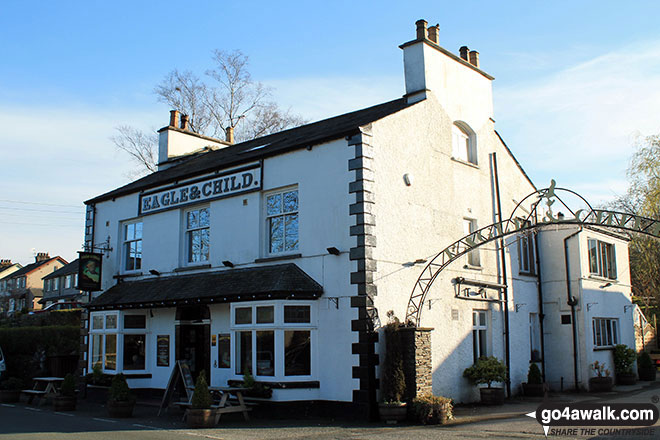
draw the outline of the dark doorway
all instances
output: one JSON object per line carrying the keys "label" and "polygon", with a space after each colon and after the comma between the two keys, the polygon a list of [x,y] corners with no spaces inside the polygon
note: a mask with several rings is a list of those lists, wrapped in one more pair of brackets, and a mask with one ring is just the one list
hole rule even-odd
{"label": "dark doorway", "polygon": [[185,360],[190,367],[192,375],[195,380],[201,371],[205,369],[207,382],[209,381],[210,371],[210,314],[207,306],[193,306],[191,307],[178,307],[176,313],[176,327],[175,342],[176,360]]}

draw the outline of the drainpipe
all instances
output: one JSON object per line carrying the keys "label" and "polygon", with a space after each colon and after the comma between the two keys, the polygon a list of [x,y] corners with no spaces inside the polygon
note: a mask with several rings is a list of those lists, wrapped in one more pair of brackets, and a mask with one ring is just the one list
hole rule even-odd
{"label": "drainpipe", "polygon": [[544,341],[544,317],[543,304],[542,281],[542,275],[540,261],[538,238],[538,231],[534,231],[534,235],[535,261],[538,279],[537,287],[538,293],[539,322],[540,332],[541,356],[541,369],[543,382],[546,381],[545,358]]}
{"label": "drainpipe", "polygon": [[574,383],[575,392],[579,392],[577,373],[578,371],[577,348],[577,337],[576,332],[577,328],[576,323],[576,306],[578,302],[577,298],[573,297],[571,293],[570,272],[569,265],[568,240],[577,235],[581,232],[582,228],[564,239],[564,246],[565,268],[566,276],[567,298],[567,303],[571,308],[571,314],[573,350]]}
{"label": "drainpipe", "polygon": [[[507,288],[507,268],[505,254],[504,239],[500,238],[499,243],[502,274],[503,295],[505,308],[504,309],[505,354],[506,374],[506,383],[507,397],[511,397],[510,366],[510,342],[509,319],[508,286]],[[496,153],[494,152],[490,154],[492,161],[496,196],[497,214],[497,218],[500,223],[502,220],[501,201],[500,194],[498,173],[496,157]]]}

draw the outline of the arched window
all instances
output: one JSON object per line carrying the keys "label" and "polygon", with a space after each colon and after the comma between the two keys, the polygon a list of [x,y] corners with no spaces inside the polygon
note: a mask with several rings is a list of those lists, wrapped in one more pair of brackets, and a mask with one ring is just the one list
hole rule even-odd
{"label": "arched window", "polygon": [[452,127],[452,133],[453,157],[459,160],[477,165],[476,136],[474,133],[465,123],[455,122]]}

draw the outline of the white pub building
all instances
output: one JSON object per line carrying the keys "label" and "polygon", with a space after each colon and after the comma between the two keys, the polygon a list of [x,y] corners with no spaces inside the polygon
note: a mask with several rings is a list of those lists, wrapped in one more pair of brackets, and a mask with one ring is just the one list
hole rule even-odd
{"label": "white pub building", "polygon": [[[187,360],[194,375],[206,369],[212,385],[224,386],[231,380],[241,380],[245,371],[273,388],[272,401],[321,401],[367,409],[377,400],[379,369],[384,344],[379,332],[389,310],[404,320],[412,289],[427,259],[462,237],[497,220],[498,210],[508,216],[524,197],[537,190],[493,127],[492,77],[479,67],[478,53],[462,47],[458,56],[438,45],[438,29],[419,20],[415,39],[402,45],[406,95],[386,103],[234,145],[188,131],[186,119],[173,110],[169,125],[159,130],[159,171],[88,201],[86,244],[103,248],[102,289],[89,305],[86,369],[99,365],[108,374],[125,373],[132,388],[165,389],[176,360]],[[482,354],[508,361],[511,394],[518,394],[531,362],[538,362],[551,388],[587,388],[590,363],[597,359],[613,369],[611,349],[616,343],[634,344],[626,236],[586,227],[560,225],[538,232],[509,236],[503,253],[494,242],[476,249],[443,271],[423,303],[418,332],[428,335],[425,359],[418,360],[427,366],[426,390],[464,402],[478,399],[478,390],[461,375]],[[507,285],[507,302],[492,293]]]}

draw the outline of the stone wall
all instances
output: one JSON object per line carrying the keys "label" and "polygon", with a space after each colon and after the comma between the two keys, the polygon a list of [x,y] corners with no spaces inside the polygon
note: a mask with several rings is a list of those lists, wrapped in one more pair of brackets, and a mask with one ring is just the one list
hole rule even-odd
{"label": "stone wall", "polygon": [[403,352],[403,362],[404,374],[406,378],[406,389],[405,400],[411,400],[417,396],[428,394],[432,394],[432,357],[431,336],[432,328],[424,328],[404,327],[400,329]]}

